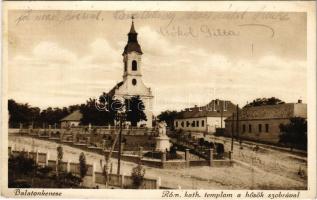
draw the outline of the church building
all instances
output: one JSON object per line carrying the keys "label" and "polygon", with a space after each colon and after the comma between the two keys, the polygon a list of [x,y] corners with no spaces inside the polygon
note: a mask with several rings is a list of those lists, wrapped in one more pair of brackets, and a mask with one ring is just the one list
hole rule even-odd
{"label": "church building", "polygon": [[152,118],[153,100],[154,96],[152,94],[151,88],[147,87],[143,82],[142,77],[142,57],[143,53],[137,39],[138,34],[135,29],[134,24],[133,17],[132,22],[130,30],[128,34],[128,41],[126,45],[122,54],[123,58],[123,80],[117,84],[109,91],[109,95],[114,97],[114,99],[121,99],[119,100],[130,98],[134,96],[140,96],[143,102],[145,107],[144,111],[146,115],[147,121],[142,121],[138,123],[138,126],[145,126],[151,129],[152,125]]}

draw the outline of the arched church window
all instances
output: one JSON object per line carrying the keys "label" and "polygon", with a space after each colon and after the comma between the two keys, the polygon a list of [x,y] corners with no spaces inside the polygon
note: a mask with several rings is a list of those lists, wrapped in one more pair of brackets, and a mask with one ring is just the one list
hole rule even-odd
{"label": "arched church window", "polygon": [[136,79],[132,79],[132,84],[135,85],[137,84],[137,80]]}
{"label": "arched church window", "polygon": [[137,61],[133,60],[132,63],[132,71],[137,71]]}
{"label": "arched church window", "polygon": [[124,61],[124,70],[126,73],[127,69],[127,61]]}

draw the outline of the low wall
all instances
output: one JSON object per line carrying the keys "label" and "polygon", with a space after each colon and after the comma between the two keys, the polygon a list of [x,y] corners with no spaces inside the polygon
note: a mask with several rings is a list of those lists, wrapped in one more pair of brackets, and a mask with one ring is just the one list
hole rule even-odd
{"label": "low wall", "polygon": [[185,160],[172,160],[168,161],[162,162],[162,168],[167,169],[179,169],[186,168],[186,164],[187,165]]}
{"label": "low wall", "polygon": [[[204,159],[206,160],[196,161],[191,161],[189,157],[186,163],[186,160],[170,160],[164,161],[157,159],[149,159],[143,158],[141,162],[141,164],[151,167],[173,169],[189,167],[202,166],[210,166],[210,165],[218,167],[223,166],[232,166],[229,164],[227,164],[226,160],[218,160],[229,156],[229,153],[225,152],[222,158],[217,158],[219,157],[217,154],[213,153],[211,148],[211,150],[209,150],[210,156],[212,153],[213,160],[210,162],[208,158]],[[69,142],[61,142],[57,141],[55,142],[66,144],[73,147],[81,149],[84,151],[88,151],[102,155],[108,155],[109,151],[108,150],[104,151],[101,147],[97,147],[91,146],[88,144],[77,143]],[[121,160],[124,161],[138,163],[140,162],[140,158],[139,155],[136,155],[124,154],[124,150],[121,156]],[[118,158],[118,151],[113,151],[112,154],[112,158]],[[218,162],[214,164],[213,163],[213,162]],[[41,138],[39,139],[43,139],[45,138]],[[223,163],[220,161],[224,161]],[[204,156],[208,157],[207,155]]]}
{"label": "low wall", "polygon": [[[79,175],[80,175],[80,164],[78,163],[70,162],[69,165],[69,171],[74,174]],[[86,176],[93,176],[94,171],[93,167],[94,166],[90,164],[86,164],[87,169]]]}
{"label": "low wall", "polygon": [[229,167],[233,166],[234,162],[231,160],[213,160],[212,165],[212,167]]}
{"label": "low wall", "polygon": [[56,160],[48,160],[48,167],[52,168],[54,171],[56,168]]}
{"label": "low wall", "polygon": [[[131,187],[133,184],[133,180],[131,176],[120,175],[114,174],[110,174],[109,177],[109,186],[111,186],[123,188],[131,188]],[[144,178],[141,186],[140,189],[157,189],[160,187],[159,182],[157,179],[154,179]],[[106,184],[105,183],[105,178],[102,172],[95,172],[95,183],[102,185]]]}
{"label": "low wall", "polygon": [[142,159],[141,162],[141,164],[146,166],[158,168],[162,168],[163,167],[163,163],[159,160],[154,160]]}
{"label": "low wall", "polygon": [[[21,155],[28,156],[39,164],[43,163],[43,165],[52,168],[53,171],[57,170],[57,160],[47,160],[48,158],[47,153],[35,152],[20,151],[10,150],[13,148],[9,147],[8,148],[11,156],[16,156]],[[87,164],[87,172],[84,178],[83,185],[87,187],[93,187],[97,184],[104,185],[105,181],[102,172],[96,172],[94,165]],[[131,176],[122,175],[110,174],[109,185],[122,188],[131,188],[133,180]],[[80,176],[80,163],[61,161],[60,165],[61,171],[66,172],[70,172],[75,175]],[[159,182],[157,179],[144,178],[143,185],[142,183],[141,189],[156,189],[160,187]]]}
{"label": "low wall", "polygon": [[192,160],[190,161],[189,162],[189,166],[192,167],[205,166],[209,166],[210,164],[210,162],[206,160]]}

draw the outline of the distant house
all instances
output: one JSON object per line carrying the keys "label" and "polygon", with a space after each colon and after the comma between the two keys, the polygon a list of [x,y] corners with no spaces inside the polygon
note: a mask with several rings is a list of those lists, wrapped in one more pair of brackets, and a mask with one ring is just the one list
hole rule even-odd
{"label": "distant house", "polygon": [[62,129],[63,128],[70,127],[75,127],[79,125],[80,124],[80,120],[81,120],[83,116],[81,112],[79,111],[81,110],[77,110],[73,112],[62,119],[60,120],[61,124]]}
{"label": "distant house", "polygon": [[174,121],[174,126],[176,130],[183,129],[181,130],[196,132],[205,132],[212,133],[216,132],[216,128],[224,128],[224,120],[228,117],[232,115],[236,108],[236,105],[235,105],[229,101],[216,99],[206,105],[201,107],[196,106],[191,108],[187,108],[183,111],[179,112],[178,115]]}
{"label": "distant house", "polygon": [[292,117],[300,117],[307,118],[307,104],[302,103],[301,99],[296,103],[289,103],[274,105],[269,105],[246,107],[242,108],[239,112],[238,119],[238,123],[236,114],[234,118],[230,117],[225,120],[225,135],[231,136],[232,132],[234,136],[238,136],[239,138],[272,143],[277,143],[279,140],[280,128],[279,128],[281,124],[286,124],[290,122],[289,119]]}

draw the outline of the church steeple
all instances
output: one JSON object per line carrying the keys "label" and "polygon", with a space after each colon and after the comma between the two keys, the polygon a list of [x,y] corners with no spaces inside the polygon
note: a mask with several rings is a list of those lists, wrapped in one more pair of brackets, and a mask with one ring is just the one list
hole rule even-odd
{"label": "church steeple", "polygon": [[123,55],[124,54],[126,54],[131,52],[134,51],[138,53],[143,54],[140,46],[138,42],[137,37],[138,33],[135,31],[134,22],[134,18],[132,15],[131,20],[132,18],[132,22],[130,30],[128,34],[128,42],[124,49]]}
{"label": "church steeple", "polygon": [[137,34],[134,27],[134,20],[133,22],[134,18],[132,15],[131,19],[132,19],[131,29],[130,27],[130,32],[128,33],[133,34]]}

